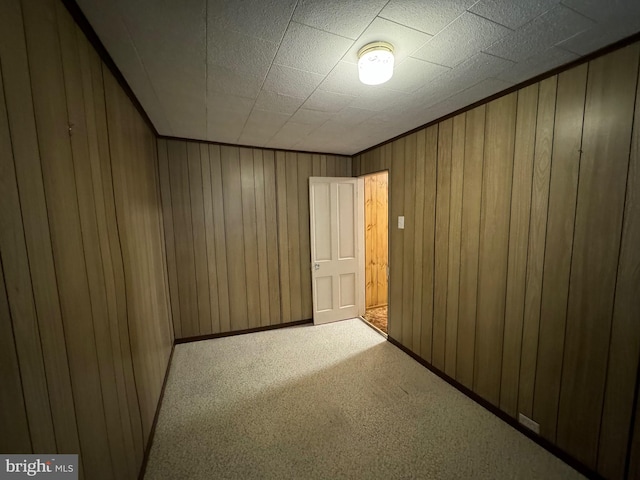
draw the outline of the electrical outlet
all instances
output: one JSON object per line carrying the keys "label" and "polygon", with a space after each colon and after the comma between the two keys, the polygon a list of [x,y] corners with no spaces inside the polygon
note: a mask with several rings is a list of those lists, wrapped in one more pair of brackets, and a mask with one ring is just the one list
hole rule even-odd
{"label": "electrical outlet", "polygon": [[403,216],[398,216],[398,229],[404,229],[405,227],[405,217]]}
{"label": "electrical outlet", "polygon": [[521,413],[519,413],[518,418],[519,423],[523,425],[537,434],[539,434],[539,424],[527,417]]}

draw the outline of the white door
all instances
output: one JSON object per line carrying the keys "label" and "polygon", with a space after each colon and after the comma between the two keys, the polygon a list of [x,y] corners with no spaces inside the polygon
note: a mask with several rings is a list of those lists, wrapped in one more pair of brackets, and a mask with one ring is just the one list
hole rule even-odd
{"label": "white door", "polygon": [[364,203],[363,198],[364,184],[363,179],[348,178],[310,177],[311,264],[312,272],[313,304],[313,316],[315,325],[356,317],[365,313],[364,256]]}

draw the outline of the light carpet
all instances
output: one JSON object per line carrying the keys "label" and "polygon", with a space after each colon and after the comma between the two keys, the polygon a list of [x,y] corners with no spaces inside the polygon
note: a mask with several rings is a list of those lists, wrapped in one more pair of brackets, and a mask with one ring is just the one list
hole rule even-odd
{"label": "light carpet", "polygon": [[176,347],[146,471],[146,479],[561,479],[583,478],[576,471],[427,370],[358,319],[319,326],[302,326],[178,345]]}

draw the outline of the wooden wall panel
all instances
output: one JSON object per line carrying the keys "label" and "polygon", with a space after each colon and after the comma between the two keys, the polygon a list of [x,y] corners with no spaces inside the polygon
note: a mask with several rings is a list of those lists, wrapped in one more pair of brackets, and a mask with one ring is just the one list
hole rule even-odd
{"label": "wooden wall panel", "polygon": [[478,293],[474,380],[474,391],[498,407],[500,397],[500,375],[502,367],[502,355],[507,267],[512,177],[515,134],[516,104],[517,95],[513,93],[488,104],[486,112],[484,162],[480,230],[480,251],[478,271]]}
{"label": "wooden wall panel", "polygon": [[[345,157],[309,154],[210,144],[190,141],[158,139],[161,196],[165,201],[162,207],[171,210],[165,214],[164,233],[168,247],[175,245],[175,262],[168,251],[169,280],[178,286],[171,291],[171,306],[178,309],[175,332],[177,339],[272,325],[312,318],[310,263],[308,177],[324,170],[325,175],[339,176],[352,169],[351,161]],[[207,303],[201,301],[204,288]],[[168,164],[168,175],[162,172]]]}
{"label": "wooden wall panel", "polygon": [[588,466],[596,467],[600,424],[607,376],[607,366],[622,224],[637,78],[638,57],[640,46],[636,44],[590,62],[586,97],[581,160],[567,314],[566,336],[558,417],[557,443]]}
{"label": "wooden wall panel", "polygon": [[187,144],[187,165],[191,212],[191,223],[193,234],[193,252],[195,260],[196,288],[198,331],[210,329],[212,316],[210,302],[210,290],[208,270],[208,254],[205,224],[204,203],[204,197],[200,145],[195,143]]}
{"label": "wooden wall panel", "polygon": [[388,230],[388,175],[385,171],[378,174],[365,177],[364,181],[365,185],[365,242],[366,308],[387,305],[387,285]]}
{"label": "wooden wall panel", "polygon": [[449,229],[449,214],[451,179],[451,162],[453,127],[453,120],[449,119],[440,124],[438,132],[438,144],[436,192],[435,233],[434,297],[434,304],[432,334],[431,363],[444,372],[446,331],[448,271]]}
{"label": "wooden wall panel", "polygon": [[[413,311],[410,319],[412,332],[413,351],[420,351],[421,346],[422,330],[423,287],[424,225],[425,173],[427,168],[426,153],[426,139],[425,130],[416,132],[416,165],[415,186],[414,245],[414,262],[412,286],[413,290]],[[387,229],[379,231],[380,239],[384,238],[384,248],[387,249],[388,229],[388,220]],[[387,286],[385,271],[380,273],[385,279],[385,289]],[[388,192],[385,187],[385,198],[388,198]],[[385,291],[385,300],[388,298]],[[385,173],[384,179],[389,175]]]}
{"label": "wooden wall panel", "polygon": [[[623,227],[617,273],[607,376],[598,453],[598,471],[608,478],[623,478],[627,433],[631,429],[634,392],[633,384],[640,354],[640,331],[637,324],[640,317],[640,230],[640,111],[638,107],[640,99],[640,77],[636,92],[636,105],[633,124],[633,133],[626,193]],[[629,478],[638,478],[631,474]]]}
{"label": "wooden wall panel", "polygon": [[[400,339],[402,332],[402,322],[404,306],[402,302],[403,284],[403,231],[397,228],[398,216],[404,215],[404,197],[405,173],[404,165],[405,145],[405,138],[400,138],[384,147],[384,160],[390,171],[389,182],[390,186],[389,197],[390,206],[389,231],[390,244],[389,253],[389,297],[397,299],[393,302],[389,302],[388,311],[388,334],[393,338]],[[393,164],[396,168],[392,169]]]}
{"label": "wooden wall panel", "polygon": [[0,5],[0,144],[1,154],[0,223],[0,256],[2,263],[0,310],[2,325],[4,394],[0,401],[12,418],[6,424],[13,434],[0,445],[3,452],[80,453],[80,478],[137,478],[168,362],[172,341],[161,208],[158,187],[156,139],[59,0],[10,0]]}
{"label": "wooden wall panel", "polygon": [[466,123],[465,156],[463,178],[463,197],[461,227],[460,276],[458,318],[458,337],[456,371],[456,379],[468,388],[473,388],[475,348],[478,264],[479,252],[480,210],[481,203],[484,139],[486,106],[482,105],[466,113]]}
{"label": "wooden wall panel", "polygon": [[[4,272],[0,262],[0,376],[3,380],[3,387],[0,391],[0,421],[3,428],[3,434],[0,438],[0,451],[7,453],[32,453],[32,447],[21,378],[7,291],[4,279]],[[0,164],[0,178],[7,178],[13,183],[14,179],[9,176],[5,163],[11,163],[12,155],[4,95],[4,90],[1,70],[0,72],[0,118],[0,153],[2,160]],[[4,192],[6,187],[3,181],[0,185],[0,191]],[[12,196],[18,196],[13,191]],[[3,223],[2,228],[7,228]]]}
{"label": "wooden wall panel", "polygon": [[[520,412],[540,424],[540,435],[608,479],[624,479],[626,457],[630,457],[630,479],[640,470],[637,412],[636,425],[632,425],[640,349],[639,268],[638,162],[639,100],[638,65],[639,43],[598,58],[353,157],[353,172],[362,175],[389,168],[391,205],[389,335],[445,373],[516,419]],[[414,218],[423,210],[422,253],[416,255],[417,231],[410,243],[395,226],[397,215]],[[419,139],[415,155],[412,141],[425,133],[424,154]],[[633,452],[629,443],[631,427],[636,430]],[[401,329],[411,324],[412,338]],[[393,321],[402,317],[400,329]],[[418,160],[414,174],[413,155]]]}
{"label": "wooden wall panel", "polygon": [[449,230],[448,234],[449,244],[447,267],[447,297],[445,339],[445,372],[454,379],[456,374],[457,352],[458,314],[459,297],[461,229],[463,182],[465,144],[466,114],[464,113],[453,118],[453,128],[450,185],[449,218]]}
{"label": "wooden wall panel", "polygon": [[423,188],[425,193],[424,199],[423,222],[422,282],[422,296],[420,338],[419,351],[423,358],[431,360],[433,328],[434,288],[435,243],[436,221],[436,189],[437,167],[438,125],[425,129],[425,171]]}
{"label": "wooden wall panel", "polygon": [[[531,199],[531,194],[538,93],[538,85],[535,84],[518,92],[512,191],[509,236],[509,250],[506,295],[503,358],[519,358],[521,350],[527,257]],[[517,362],[503,361],[500,394],[500,407],[512,416],[516,417],[520,366]]]}
{"label": "wooden wall panel", "polygon": [[414,244],[415,240],[415,206],[414,199],[416,188],[416,152],[417,148],[416,135],[412,134],[405,138],[405,148],[404,163],[405,173],[404,204],[405,227],[402,233],[404,242],[403,249],[402,305],[407,314],[403,314],[401,318],[401,337],[404,344],[413,349],[413,321],[411,313],[413,312],[413,292],[415,250],[418,246]]}
{"label": "wooden wall panel", "polygon": [[[255,285],[250,288],[245,288],[244,292],[247,309],[247,328],[254,328],[260,325],[260,284],[258,258],[256,204],[256,196],[254,176],[254,168],[253,153],[250,149],[242,148],[240,152],[240,167],[242,202],[242,226],[244,241],[244,253],[246,273],[246,285]],[[197,188],[197,185],[191,185],[191,188]],[[242,297],[238,291],[238,296]]]}
{"label": "wooden wall panel", "polygon": [[531,206],[527,259],[522,342],[520,362],[520,370],[518,404],[518,411],[529,417],[532,417],[538,342],[538,333],[542,286],[548,205],[551,155],[553,140],[553,132],[555,117],[555,104],[557,85],[557,77],[551,77],[539,83],[539,89],[533,172]]}
{"label": "wooden wall panel", "polygon": [[540,434],[551,441],[555,441],[557,415],[560,386],[570,268],[573,240],[573,229],[575,217],[576,196],[580,163],[585,94],[587,75],[587,64],[558,75],[555,123],[551,171],[543,279],[533,413],[533,417],[540,425]]}

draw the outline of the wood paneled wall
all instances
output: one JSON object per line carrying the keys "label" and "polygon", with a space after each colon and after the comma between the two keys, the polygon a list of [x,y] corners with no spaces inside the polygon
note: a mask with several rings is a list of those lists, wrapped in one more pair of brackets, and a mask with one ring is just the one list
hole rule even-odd
{"label": "wood paneled wall", "polygon": [[[638,80],[640,44],[633,44],[403,137],[354,158],[354,175],[390,169],[391,233],[389,335],[439,369],[515,418],[520,411],[540,424],[541,435],[608,479],[624,478],[640,348],[640,95]],[[404,231],[394,227],[399,214],[407,218]]]}
{"label": "wood paneled wall", "polygon": [[388,261],[388,175],[386,171],[364,177],[365,200],[365,288],[366,308],[386,305],[388,293],[387,271]]}
{"label": "wood paneled wall", "polygon": [[228,146],[198,142],[158,139],[158,152],[170,289],[176,339],[242,330],[312,318],[308,179],[312,176],[351,176],[351,159],[346,157],[310,154]]}
{"label": "wood paneled wall", "polygon": [[3,0],[0,4],[0,370],[0,450],[4,453],[80,453],[82,479],[136,479],[153,421],[172,346],[172,336],[155,139],[154,135],[59,0]]}

